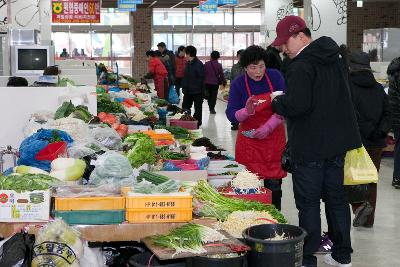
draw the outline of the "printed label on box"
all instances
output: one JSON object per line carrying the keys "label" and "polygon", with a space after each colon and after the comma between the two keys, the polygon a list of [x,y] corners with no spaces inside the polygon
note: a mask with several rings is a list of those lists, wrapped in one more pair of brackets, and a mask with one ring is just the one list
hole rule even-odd
{"label": "printed label on box", "polygon": [[0,190],[0,222],[27,222],[46,221],[49,219],[50,201],[50,190],[41,191],[21,192],[21,193],[11,190]]}

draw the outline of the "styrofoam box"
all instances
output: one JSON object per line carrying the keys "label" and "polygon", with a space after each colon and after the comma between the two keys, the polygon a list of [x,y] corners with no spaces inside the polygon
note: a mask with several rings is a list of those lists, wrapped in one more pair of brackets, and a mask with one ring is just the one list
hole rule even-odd
{"label": "styrofoam box", "polygon": [[18,193],[18,192],[11,190],[0,190],[0,222],[41,222],[49,220],[50,206],[50,190],[44,190],[30,191]]}
{"label": "styrofoam box", "polygon": [[207,180],[210,185],[216,188],[223,186],[229,186],[230,184],[230,183],[234,177],[235,176],[227,175],[222,175],[220,176],[216,176],[208,177]]}

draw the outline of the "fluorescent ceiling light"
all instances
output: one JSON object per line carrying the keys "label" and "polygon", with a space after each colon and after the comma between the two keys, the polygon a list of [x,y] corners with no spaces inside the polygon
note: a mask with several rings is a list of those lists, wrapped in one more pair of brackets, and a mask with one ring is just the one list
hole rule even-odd
{"label": "fluorescent ceiling light", "polygon": [[357,1],[357,7],[363,7],[363,1],[361,0],[362,1]]}
{"label": "fluorescent ceiling light", "polygon": [[182,4],[183,2],[184,4],[184,1],[180,1],[180,2],[170,7],[170,8],[174,8]]}
{"label": "fluorescent ceiling light", "polygon": [[149,8],[153,6],[157,3],[157,1],[153,1],[148,7]]}

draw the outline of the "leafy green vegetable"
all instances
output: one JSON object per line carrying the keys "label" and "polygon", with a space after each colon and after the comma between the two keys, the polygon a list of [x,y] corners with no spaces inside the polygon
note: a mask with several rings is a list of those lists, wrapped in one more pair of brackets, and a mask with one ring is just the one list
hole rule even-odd
{"label": "leafy green vegetable", "polygon": [[123,107],[120,103],[112,101],[109,95],[104,93],[105,94],[98,94],[97,97],[97,109],[98,113],[102,112],[109,113],[124,113],[125,111]]}
{"label": "leafy green vegetable", "polygon": [[63,78],[58,80],[58,84],[56,84],[60,87],[65,87],[69,84],[72,84],[70,85],[74,86],[76,85],[74,81],[68,78]]}
{"label": "leafy green vegetable", "polygon": [[132,149],[128,151],[127,157],[133,168],[137,168],[141,166],[146,163],[150,164],[154,164],[156,161],[156,151],[154,141],[147,137],[148,138],[139,138],[135,143],[135,144]]}
{"label": "leafy green vegetable", "polygon": [[186,159],[189,157],[185,154],[176,152],[166,151],[162,151],[161,150],[160,155],[162,159],[171,160],[181,160]]}
{"label": "leafy green vegetable", "polygon": [[241,199],[235,198],[229,198],[224,196],[219,193],[213,188],[204,180],[200,180],[197,185],[193,188],[192,193],[194,196],[194,203],[199,204],[199,214],[202,216],[214,217],[220,220],[224,221],[231,212],[236,211],[245,211],[249,210],[262,211],[266,211],[270,213],[279,223],[287,223],[287,222],[283,215],[272,205],[266,205],[262,203],[254,201],[249,201]]}
{"label": "leafy green vegetable", "polygon": [[75,110],[75,106],[73,105],[71,101],[67,102],[63,102],[63,103],[57,110],[55,114],[54,119],[59,119],[67,117]]}
{"label": "leafy green vegetable", "polygon": [[21,175],[0,176],[0,190],[13,190],[19,192],[39,190],[46,190],[60,182],[59,180],[50,176],[42,174],[25,174]]}
{"label": "leafy green vegetable", "polygon": [[158,99],[154,102],[160,107],[163,107],[168,106],[169,102],[167,100],[163,99]]}

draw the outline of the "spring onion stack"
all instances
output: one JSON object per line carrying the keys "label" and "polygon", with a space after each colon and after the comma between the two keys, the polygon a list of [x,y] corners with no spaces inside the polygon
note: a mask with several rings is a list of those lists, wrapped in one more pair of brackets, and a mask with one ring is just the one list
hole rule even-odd
{"label": "spring onion stack", "polygon": [[177,254],[186,252],[194,254],[198,254],[207,253],[203,246],[203,244],[215,242],[224,240],[226,237],[217,231],[211,228],[202,225],[189,223],[181,227],[172,230],[169,234],[165,235],[158,235],[153,237],[152,240],[155,245],[162,247],[175,249],[176,252],[173,254],[173,258]]}
{"label": "spring onion stack", "polygon": [[278,223],[287,223],[287,222],[283,215],[272,205],[266,205],[260,202],[243,200],[244,199],[230,198],[226,197],[220,194],[204,180],[200,180],[196,186],[193,189],[192,193],[194,197],[194,201],[193,205],[195,208],[194,213],[201,216],[212,217],[216,218],[221,221],[225,221],[229,214],[235,211],[265,211],[269,213]]}

